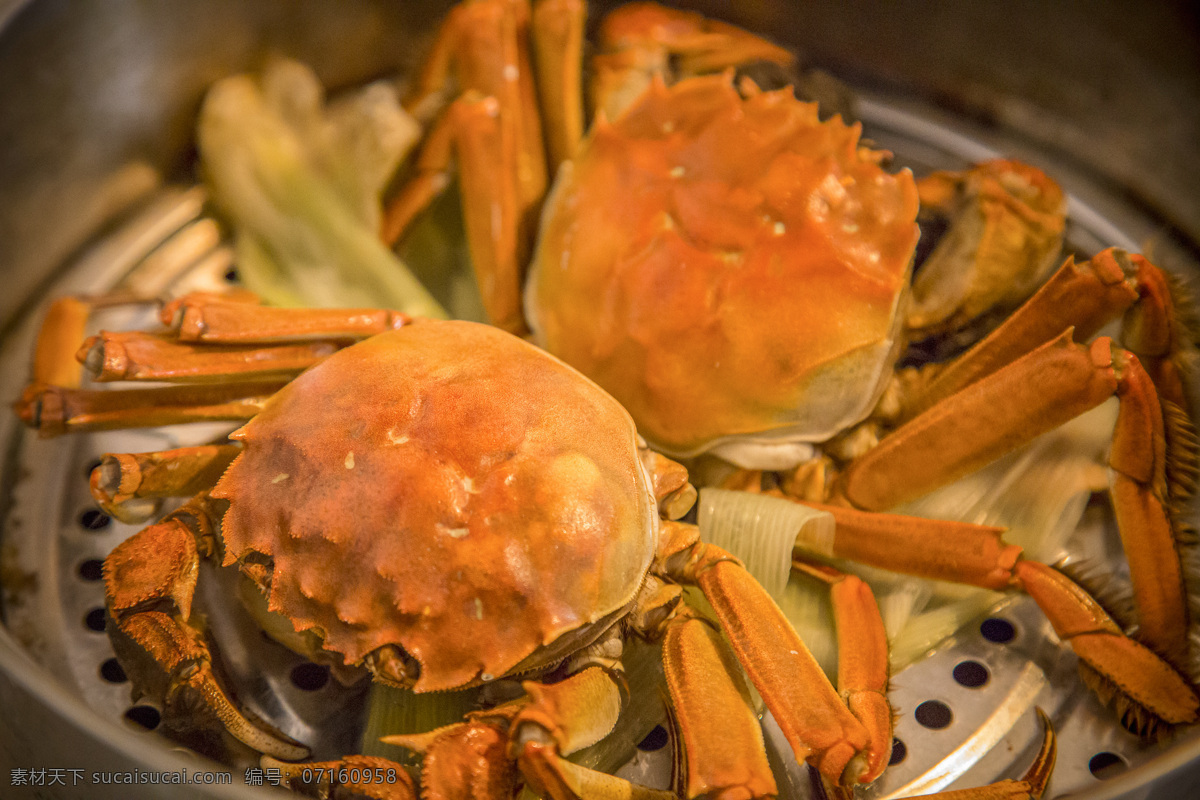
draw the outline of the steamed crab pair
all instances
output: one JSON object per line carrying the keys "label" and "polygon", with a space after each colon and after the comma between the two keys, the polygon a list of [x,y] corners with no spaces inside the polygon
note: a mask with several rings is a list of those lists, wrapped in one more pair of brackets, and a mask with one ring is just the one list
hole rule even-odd
{"label": "steamed crab pair", "polygon": [[[775,789],[733,660],[711,626],[679,603],[679,583],[697,583],[709,598],[747,671],[796,750],[834,783],[867,783],[885,766],[891,739],[881,627],[872,625],[839,688],[851,698],[848,712],[769,599],[727,554],[696,541],[694,529],[672,521],[692,503],[684,471],[642,447],[621,407],[577,374],[509,337],[464,324],[415,323],[385,312],[284,312],[209,298],[192,298],[167,310],[171,334],[109,334],[87,346],[84,360],[100,378],[215,382],[137,392],[31,388],[24,413],[46,430],[254,416],[233,446],[111,459],[92,478],[97,494],[117,513],[131,512],[150,497],[217,487],[115,550],[105,567],[114,641],[140,687],[165,697],[169,720],[218,725],[257,749],[293,761],[305,752],[243,717],[214,678],[203,639],[188,623],[198,557],[219,554],[260,588],[297,633],[284,643],[311,656],[364,664],[381,680],[428,690],[526,676],[528,698],[404,743],[425,751],[427,792],[471,792],[441,765],[471,763],[500,796],[522,779],[553,797],[627,790],[560,757],[606,733],[621,704],[615,682],[622,635],[665,636],[668,680],[687,761],[686,793],[770,795]],[[517,188],[536,160],[507,149],[524,136],[501,96],[527,97],[518,60],[475,70],[504,80],[467,98],[496,129],[477,140],[502,149],[482,162],[513,169],[470,170],[472,126],[438,128],[421,159],[425,184],[436,185],[453,134],[469,199],[487,212],[470,230],[490,311],[498,323],[519,331],[523,303],[542,343],[589,373],[634,412],[640,434],[679,456],[714,449],[748,466],[781,469],[871,412],[887,389],[904,326],[940,331],[1013,299],[971,286],[945,299],[944,284],[972,281],[926,264],[912,292],[928,324],[904,314],[917,211],[913,180],[881,170],[882,156],[859,146],[856,128],[818,121],[814,107],[719,76],[688,78],[671,87],[639,70],[633,107],[597,124],[583,145],[565,135],[567,159],[543,223],[529,296],[520,300],[521,246],[540,195]],[[806,471],[805,494],[881,510],[950,478],[1117,392],[1124,402],[1112,464],[1122,531],[1150,536],[1129,550],[1158,577],[1139,578],[1140,645],[1065,578],[1000,543],[996,530],[957,526],[958,553],[903,566],[915,572],[1031,592],[1084,662],[1124,693],[1134,715],[1175,725],[1195,722],[1199,700],[1177,669],[1186,665],[1186,606],[1166,510],[1188,475],[1169,468],[1159,401],[1138,360],[1104,341],[1087,348],[1055,337],[1070,326],[1091,331],[1138,300],[1133,340],[1168,402],[1186,407],[1170,356],[1177,347],[1169,300],[1156,269],[1140,258],[1107,251],[1081,267],[1069,264],[1036,299],[972,352],[895,402],[875,428],[896,430],[834,480]],[[947,241],[977,253],[968,276],[986,285],[1011,283],[1012,254],[1057,250],[1053,191],[1008,163],[941,180],[943,207],[967,228]],[[615,20],[658,26],[610,59],[659,69],[680,62],[700,71],[753,57],[784,60],[773,46],[724,27],[641,4]],[[928,552],[932,545],[885,539],[938,524],[839,510],[833,555]],[[460,13],[490,18],[511,35],[528,23],[523,2],[477,0]],[[837,584],[860,619],[879,615],[854,578]],[[488,30],[483,24],[450,23],[443,41]],[[1039,759],[1023,792],[1040,793],[1049,757]],[[683,57],[643,45],[666,40],[686,49]],[[1168,438],[1176,453],[1185,438],[1184,414]],[[470,189],[475,179],[494,181],[498,195]],[[1061,378],[1034,392],[1032,382],[1047,371]],[[40,384],[52,383],[49,356],[38,366]],[[520,56],[519,35],[496,51]],[[330,355],[349,340],[373,334],[373,339]],[[551,666],[567,679],[539,684]],[[287,377],[320,362],[277,394]]]}

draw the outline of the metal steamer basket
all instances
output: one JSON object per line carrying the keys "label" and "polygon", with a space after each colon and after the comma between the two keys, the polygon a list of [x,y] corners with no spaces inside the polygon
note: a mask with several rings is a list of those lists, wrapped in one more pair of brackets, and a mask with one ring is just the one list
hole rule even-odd
{"label": "metal steamer basket", "polygon": [[[449,2],[407,0],[138,2],[0,2],[0,265],[7,290],[0,297],[0,384],[5,398],[16,398],[23,383],[36,322],[47,298],[69,292],[100,292],[122,282],[150,293],[221,285],[230,279],[231,258],[195,178],[189,137],[204,87],[220,76],[256,67],[267,54],[287,54],[313,66],[327,85],[338,88],[413,69]],[[1069,249],[1086,254],[1110,245],[1151,252],[1159,264],[1187,277],[1200,268],[1200,167],[1192,147],[1200,137],[1200,47],[1195,17],[1181,7],[1156,2],[1126,22],[1113,4],[1088,5],[895,3],[880,10],[859,2],[813,7],[788,0],[689,5],[771,36],[853,87],[866,136],[919,173],[1003,154],[1027,160],[1049,170],[1070,193]],[[208,762],[155,733],[159,710],[129,700],[129,687],[104,634],[100,562],[116,543],[136,530],[94,510],[85,475],[101,452],[160,449],[212,436],[212,431],[172,429],[39,440],[0,414],[3,455],[0,504],[0,797],[267,797],[273,790],[244,786],[242,770]],[[1191,796],[1200,786],[1200,730],[1183,730],[1166,745],[1145,745],[1120,728],[1077,679],[1074,656],[1062,646],[1030,600],[1013,598],[892,679],[902,756],[866,797],[898,797],[987,782],[1023,772],[1038,739],[1034,705],[1051,713],[1059,733],[1058,766],[1047,797],[1164,798]],[[328,754],[354,751],[363,722],[364,689],[337,685],[322,670],[257,635],[236,605],[220,602],[222,577],[212,569],[200,596],[234,692],[251,710]],[[1109,513],[1100,505],[1088,508],[1070,546],[1079,555],[1124,571]],[[93,773],[180,772],[232,772],[229,785],[129,786],[92,782]],[[793,798],[814,796],[807,769],[793,764],[771,719],[765,720],[782,793]],[[649,740],[620,774],[662,785],[671,768],[670,748]],[[15,786],[13,778],[42,769],[40,786]],[[594,17],[616,3],[595,2]]]}

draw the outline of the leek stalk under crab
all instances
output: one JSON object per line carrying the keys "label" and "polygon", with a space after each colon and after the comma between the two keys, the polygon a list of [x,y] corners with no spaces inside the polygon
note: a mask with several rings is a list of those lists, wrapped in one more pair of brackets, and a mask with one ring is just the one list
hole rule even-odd
{"label": "leek stalk under crab", "polygon": [[767,592],[778,599],[788,582],[791,566],[792,553],[798,538],[813,543],[819,548],[823,542],[832,545],[834,526],[832,514],[777,497],[708,487],[700,490],[698,518],[701,539],[736,554]]}
{"label": "leek stalk under crab", "polygon": [[479,694],[475,689],[460,691],[418,693],[377,682],[373,682],[369,691],[367,721],[363,731],[360,751],[363,755],[385,757],[407,766],[419,766],[421,757],[404,748],[383,743],[380,738],[391,735],[424,733],[440,727],[462,721],[465,714],[474,708]]}
{"label": "leek stalk under crab", "polygon": [[399,106],[390,118],[380,110],[388,105],[376,98],[366,103],[366,122],[347,129],[347,114],[333,115],[323,108],[320,87],[310,70],[294,62],[277,62],[258,80],[243,74],[217,81],[205,98],[198,127],[198,140],[205,176],[217,205],[228,215],[234,230],[239,273],[246,286],[276,305],[383,306],[419,316],[445,318],[445,310],[377,236],[379,195],[385,178],[417,136],[415,125],[407,136],[397,128],[404,127]]}

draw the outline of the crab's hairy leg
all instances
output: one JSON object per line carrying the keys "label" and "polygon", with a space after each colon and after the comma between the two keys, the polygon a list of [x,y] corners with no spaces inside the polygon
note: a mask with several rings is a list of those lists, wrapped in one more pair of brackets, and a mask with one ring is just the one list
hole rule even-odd
{"label": "crab's hairy leg", "polygon": [[1063,639],[1069,643],[1093,671],[1087,677],[1104,699],[1115,701],[1122,714],[1136,721],[1139,728],[1151,729],[1161,721],[1169,726],[1197,720],[1200,698],[1179,671],[1152,650],[1126,636],[1094,599],[1060,572],[1042,564],[1020,558],[1020,548],[1002,543],[996,528],[888,514],[875,514],[819,505],[835,515],[837,546],[819,555],[853,559],[901,573],[929,579],[950,580],[992,589],[1019,588],[1031,595]]}
{"label": "crab's hairy leg", "polygon": [[158,507],[156,502],[138,504],[134,501],[192,496],[213,485],[242,448],[236,444],[187,447],[164,451],[137,453],[106,453],[90,475],[90,486],[93,497],[104,511],[126,522],[148,518],[145,509]]}
{"label": "crab's hairy leg", "polygon": [[1178,668],[1185,668],[1189,659],[1188,633],[1189,621],[1187,592],[1181,564],[1175,550],[1176,532],[1169,510],[1170,503],[1166,480],[1166,442],[1162,410],[1152,381],[1135,356],[1118,350],[1113,355],[1113,365],[1121,376],[1119,394],[1121,402],[1108,461],[1111,468],[1110,492],[1125,554],[1128,561],[1139,624],[1138,638]]}
{"label": "crab's hairy leg", "polygon": [[1111,492],[1123,544],[1129,564],[1140,625],[1139,638],[1178,669],[1188,663],[1188,600],[1178,552],[1166,474],[1168,461],[1163,416],[1152,381],[1134,355],[1115,347],[1104,337],[1087,346],[1072,343],[1070,330],[1061,336],[954,395],[905,424],[851,466],[842,477],[841,492],[853,506],[879,511],[912,499],[968,473],[1114,395],[1121,401],[1108,464],[1112,469]]}
{"label": "crab's hairy leg", "polygon": [[586,8],[585,0],[538,0],[534,7],[532,21],[532,38],[537,69],[539,97],[550,164],[552,168],[573,157],[583,136],[582,75],[582,61]]}
{"label": "crab's hairy leg", "polygon": [[830,587],[838,645],[838,665],[837,688],[848,708],[867,730],[870,737],[864,752],[867,767],[860,779],[862,783],[870,783],[880,776],[888,764],[891,755],[893,713],[887,699],[888,675],[888,656],[887,637],[880,611],[871,588],[858,577],[803,559],[793,559],[793,568],[827,583]]}
{"label": "crab's hairy leg", "polygon": [[1200,698],[1178,671],[1158,657],[1152,650],[1125,636],[1104,609],[1078,586],[1059,571],[1037,562],[1022,560],[1015,566],[1016,583],[1037,602],[1061,638],[1068,642],[1081,659],[1096,674],[1084,673],[1091,682],[1099,681],[1111,685],[1106,691],[1104,685],[1096,687],[1101,694],[1113,694],[1113,687],[1134,703],[1125,708],[1119,699],[1118,705],[1128,724],[1144,732],[1151,732],[1158,719],[1170,725],[1191,724],[1200,719]]}
{"label": "crab's hairy leg", "polygon": [[1161,401],[1185,409],[1189,407],[1186,394],[1183,360],[1185,353],[1194,353],[1194,345],[1189,341],[1194,333],[1179,320],[1182,298],[1174,296],[1180,289],[1167,274],[1143,256],[1125,254],[1121,251],[1113,251],[1111,256],[1131,275],[1138,294],[1138,302],[1127,311],[1123,320],[1121,338],[1124,346],[1137,355],[1152,378]]}
{"label": "crab's hairy leg", "polygon": [[201,633],[188,624],[201,556],[210,557],[215,551],[212,512],[201,497],[117,546],[104,562],[106,602],[114,648],[138,691],[161,698],[168,724],[181,725],[199,717],[202,725],[222,726],[231,735],[253,749],[288,761],[306,757],[309,750],[251,722],[236,708],[213,674],[210,651]]}
{"label": "crab's hairy leg", "polygon": [[282,308],[268,307],[206,294],[192,293],[164,305],[160,313],[161,320],[180,342],[224,344],[265,344],[326,339],[339,341],[363,339],[384,332],[398,329],[412,322],[412,318],[400,312],[383,309],[352,309]]}
{"label": "crab's hairy leg", "polygon": [[105,331],[86,340],[77,355],[92,379],[99,382],[126,381],[156,381],[178,383],[198,383],[291,378],[338,350],[344,343],[327,341],[290,343],[256,346],[196,344],[175,341],[170,335],[133,331],[111,332]]}
{"label": "crab's hairy leg", "polygon": [[1006,780],[987,786],[939,793],[932,796],[942,800],[1040,800],[1043,796],[1056,761],[1057,747],[1056,737],[1050,719],[1040,707],[1036,710],[1044,731],[1042,743],[1032,764],[1019,781]]}
{"label": "crab's hairy leg", "polygon": [[911,417],[1012,362],[1069,328],[1074,327],[1076,338],[1084,342],[1096,335],[1105,324],[1121,315],[1139,299],[1133,278],[1139,270],[1126,252],[1113,248],[1102,252],[1086,262],[1076,264],[1071,256],[1038,291],[990,334],[961,356],[942,367],[908,407],[907,414]]}
{"label": "crab's hairy leg", "polygon": [[775,602],[735,558],[720,548],[698,542],[698,534],[693,527],[674,522],[674,533],[658,551],[666,573],[678,581],[699,586],[714,610],[739,660],[783,731],[798,760],[811,762],[829,781],[846,784],[857,782],[865,769],[864,749],[870,737],[863,726],[850,712]]}
{"label": "crab's hairy leg", "polygon": [[773,797],[777,790],[766,756],[762,732],[734,656],[711,622],[682,612],[668,624],[663,650],[663,664],[682,750],[680,761],[685,767],[686,797]]}
{"label": "crab's hairy leg", "polygon": [[285,381],[188,385],[128,390],[77,390],[35,385],[28,386],[14,407],[21,420],[45,437],[77,432],[159,426],[198,421],[245,421],[259,413],[268,399],[284,385]]}
{"label": "crab's hairy leg", "polygon": [[264,755],[260,764],[265,768],[278,770],[286,784],[290,786],[303,781],[306,775],[317,779],[309,782],[322,791],[328,791],[340,785],[358,795],[374,800],[417,800],[418,793],[412,779],[401,765],[382,757],[375,757],[353,754],[334,761],[295,763],[287,763]]}

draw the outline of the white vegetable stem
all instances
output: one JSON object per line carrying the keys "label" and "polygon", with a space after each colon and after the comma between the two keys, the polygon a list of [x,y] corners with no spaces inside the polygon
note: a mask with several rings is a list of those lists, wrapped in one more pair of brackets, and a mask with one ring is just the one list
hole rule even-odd
{"label": "white vegetable stem", "polygon": [[799,539],[807,550],[831,557],[835,522],[831,514],[776,497],[714,488],[705,488],[700,491],[698,521],[702,539],[729,551],[742,560],[747,569],[772,597],[777,598],[783,593],[791,571],[792,552]]}
{"label": "white vegetable stem", "polygon": [[341,105],[333,116],[324,109],[320,84],[308,68],[285,60],[269,67],[260,84],[245,74],[217,81],[206,96],[199,121],[198,140],[204,172],[216,203],[227,214],[236,234],[239,272],[249,288],[275,304],[326,306],[383,306],[419,316],[446,317],[446,312],[378,236],[379,196],[385,177],[416,138],[416,130],[404,133],[404,112],[381,97],[379,88],[368,88],[357,104]]}

